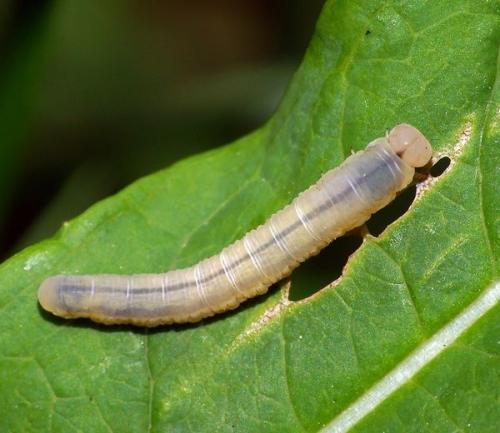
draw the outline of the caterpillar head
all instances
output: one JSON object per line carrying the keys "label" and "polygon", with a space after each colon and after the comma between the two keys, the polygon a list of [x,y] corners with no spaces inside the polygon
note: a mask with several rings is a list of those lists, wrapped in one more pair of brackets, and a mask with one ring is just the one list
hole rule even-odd
{"label": "caterpillar head", "polygon": [[394,127],[387,136],[387,140],[394,151],[399,157],[409,165],[413,167],[423,167],[429,162],[432,156],[432,148],[429,142],[419,130],[408,124],[401,124]]}

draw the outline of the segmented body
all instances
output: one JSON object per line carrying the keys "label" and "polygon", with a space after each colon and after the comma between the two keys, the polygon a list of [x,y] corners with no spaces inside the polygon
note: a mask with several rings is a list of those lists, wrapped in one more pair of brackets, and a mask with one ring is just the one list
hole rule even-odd
{"label": "segmented body", "polygon": [[414,175],[415,163],[406,161],[402,153],[396,128],[407,128],[428,144],[420,132],[408,125],[399,125],[385,138],[375,140],[366,149],[347,158],[342,165],[324,174],[318,182],[302,193],[290,204],[270,217],[266,223],[251,231],[216,255],[206,259],[191,267],[160,274],[67,276],[62,275],[49,278],[40,286],[39,299],[42,306],[57,315],[68,318],[87,317],[95,321],[110,324],[128,323],[140,326],[154,326],[173,323],[192,322],[236,307],[244,300],[266,292],[271,285],[288,275],[301,262],[317,252],[332,240],[363,223],[375,212],[393,200],[396,194],[410,183]]}

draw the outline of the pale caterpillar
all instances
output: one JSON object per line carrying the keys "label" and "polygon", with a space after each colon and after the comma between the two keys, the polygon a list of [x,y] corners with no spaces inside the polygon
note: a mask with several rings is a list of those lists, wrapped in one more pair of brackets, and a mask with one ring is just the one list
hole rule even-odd
{"label": "pale caterpillar", "polygon": [[421,132],[406,123],[396,126],[386,137],[373,140],[366,149],[350,156],[340,166],[325,173],[318,182],[299,195],[287,206],[270,217],[266,223],[251,231],[218,254],[206,259],[191,267],[160,274],[116,275],[108,274],[91,276],[63,275],[51,277],[44,281],[38,292],[38,299],[44,309],[64,318],[76,318],[83,317],[106,324],[130,324],[149,327],[165,324],[199,321],[203,318],[237,307],[244,300],[266,292],[270,286],[288,275],[302,262],[336,238],[365,222],[372,214],[392,201],[397,193],[406,187],[413,179],[416,167],[422,167],[430,161],[433,149]]}

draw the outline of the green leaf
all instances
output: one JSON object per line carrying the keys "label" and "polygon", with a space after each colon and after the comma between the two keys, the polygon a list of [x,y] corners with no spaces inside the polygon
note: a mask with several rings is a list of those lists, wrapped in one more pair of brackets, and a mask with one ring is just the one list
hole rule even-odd
{"label": "green leaf", "polygon": [[[25,250],[0,266],[0,414],[0,431],[37,432],[290,431],[317,431],[324,427],[370,431],[496,431],[498,426],[500,361],[498,291],[499,213],[498,178],[500,136],[498,63],[499,29],[498,3],[483,1],[346,1],[326,2],[309,48],[278,111],[263,128],[233,144],[193,158],[141,180],[67,224],[53,238]],[[449,154],[453,164],[441,178],[427,182],[410,210],[378,238],[368,238],[351,259],[338,283],[301,302],[290,302],[280,288],[232,312],[193,326],[171,326],[147,332],[128,328],[112,328],[51,318],[36,306],[36,289],[43,279],[56,273],[155,272],[185,266],[216,252],[264,220],[330,168],[388,128],[400,122],[411,122],[429,136],[438,154]]]}

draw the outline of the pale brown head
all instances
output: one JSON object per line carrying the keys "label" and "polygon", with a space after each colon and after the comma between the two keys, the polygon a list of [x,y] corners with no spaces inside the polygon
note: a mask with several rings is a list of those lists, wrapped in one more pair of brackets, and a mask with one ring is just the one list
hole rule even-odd
{"label": "pale brown head", "polygon": [[400,124],[393,128],[388,135],[387,139],[394,152],[404,161],[409,165],[413,167],[423,167],[429,162],[432,156],[432,148],[429,142],[423,134],[416,128],[408,124]]}

